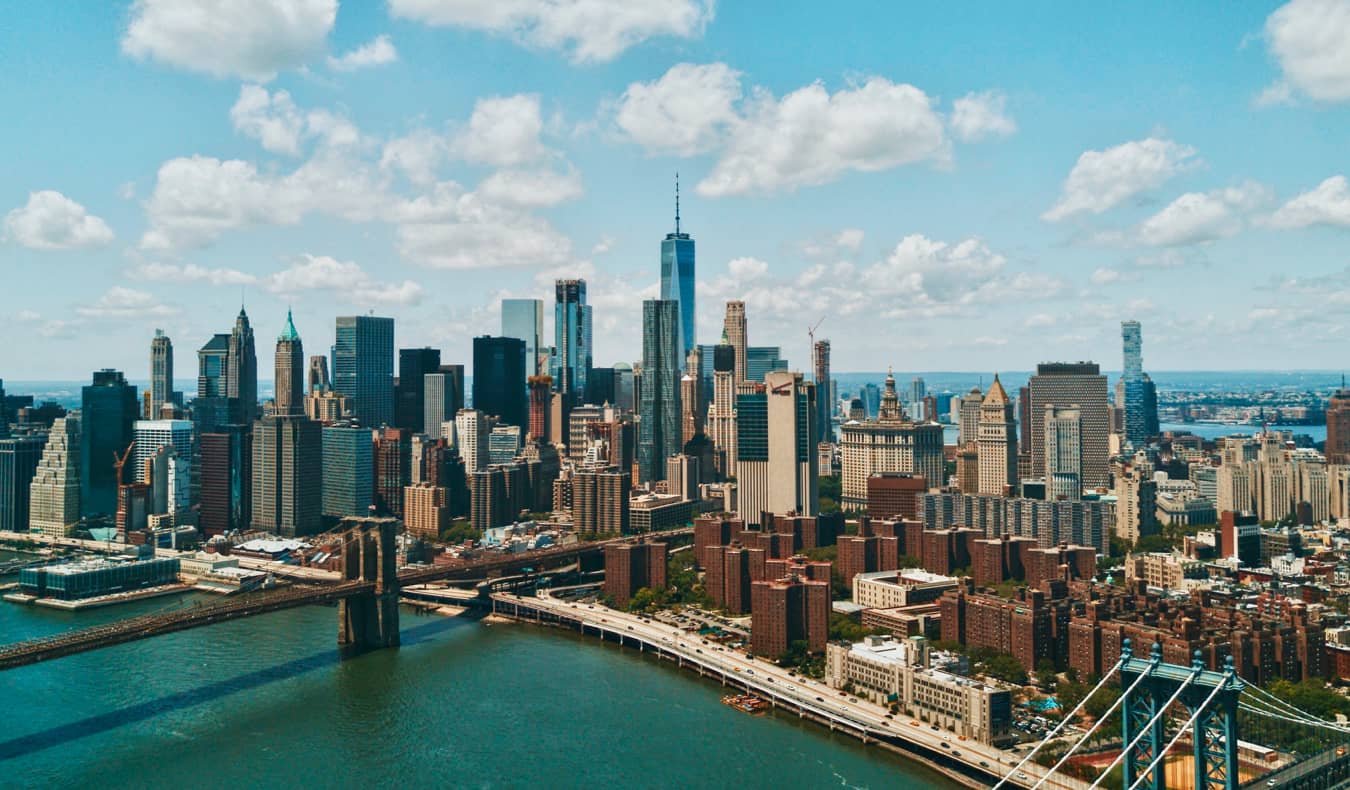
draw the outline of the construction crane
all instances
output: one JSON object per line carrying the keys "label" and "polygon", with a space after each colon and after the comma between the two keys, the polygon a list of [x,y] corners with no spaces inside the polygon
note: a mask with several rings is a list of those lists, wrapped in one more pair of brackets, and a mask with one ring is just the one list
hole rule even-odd
{"label": "construction crane", "polygon": [[808,335],[810,340],[811,352],[811,357],[814,363],[815,343],[815,332],[824,321],[827,316],[822,316],[814,325],[808,328]]}
{"label": "construction crane", "polygon": [[114,465],[116,477],[116,484],[119,488],[123,483],[123,469],[126,462],[130,456],[134,447],[134,441],[127,448],[125,452],[119,456],[115,450],[113,451],[114,459]]}

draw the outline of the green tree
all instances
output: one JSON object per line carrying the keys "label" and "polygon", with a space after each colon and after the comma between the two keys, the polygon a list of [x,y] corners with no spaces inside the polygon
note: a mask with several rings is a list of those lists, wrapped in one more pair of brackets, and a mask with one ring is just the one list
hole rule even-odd
{"label": "green tree", "polygon": [[1018,660],[1010,654],[998,652],[994,652],[986,656],[979,662],[981,670],[987,674],[1013,684],[1022,685],[1027,683],[1028,675]]}
{"label": "green tree", "polygon": [[1046,658],[1040,658],[1036,665],[1036,675],[1038,682],[1042,685],[1047,686],[1055,682],[1058,673],[1053,660]]}

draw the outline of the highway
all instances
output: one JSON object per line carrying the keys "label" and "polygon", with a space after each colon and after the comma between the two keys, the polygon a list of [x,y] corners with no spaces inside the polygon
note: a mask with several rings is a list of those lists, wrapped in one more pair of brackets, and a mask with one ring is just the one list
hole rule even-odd
{"label": "highway", "polygon": [[[597,604],[573,603],[554,598],[546,591],[541,591],[536,598],[500,593],[493,594],[493,600],[537,609],[580,622],[591,629],[613,633],[623,638],[641,642],[749,686],[754,692],[779,704],[803,709],[853,729],[865,731],[872,737],[894,738],[925,748],[992,775],[1002,776],[1024,756],[968,740],[962,741],[952,733],[909,724],[912,718],[902,713],[889,718],[887,708],[843,694],[820,681],[806,679],[766,661],[747,658],[745,654],[671,626]],[[1009,783],[1029,788],[1047,773],[1047,768],[1028,762]],[[1058,790],[1085,790],[1089,783],[1062,776],[1052,776],[1041,786]]]}

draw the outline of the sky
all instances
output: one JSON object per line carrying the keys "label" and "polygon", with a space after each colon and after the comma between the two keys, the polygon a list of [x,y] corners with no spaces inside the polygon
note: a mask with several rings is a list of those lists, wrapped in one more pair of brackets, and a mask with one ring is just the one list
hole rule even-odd
{"label": "sky", "polygon": [[196,350],[248,306],[264,361],[290,307],[309,354],[328,351],[336,316],[372,312],[397,318],[396,345],[441,347],[445,361],[469,361],[472,336],[499,333],[501,297],[544,298],[550,328],[554,278],[585,277],[594,311],[596,365],[641,359],[641,300],[658,294],[660,239],[674,227],[674,179],[680,174],[682,228],[697,240],[698,341],[717,342],[725,300],[745,299],[751,345],[779,345],[797,367],[809,362],[809,327],[832,342],[834,370],[1030,370],[1038,361],[1091,359],[1120,368],[1120,320],[1142,321],[1146,370],[1344,368],[1350,282],[1350,0],[1222,4],[775,3],[698,0],[151,0],[78,4],[0,0],[0,320],[0,378],[78,379],[112,366],[143,379],[156,327],[174,339],[179,379],[192,376]]}

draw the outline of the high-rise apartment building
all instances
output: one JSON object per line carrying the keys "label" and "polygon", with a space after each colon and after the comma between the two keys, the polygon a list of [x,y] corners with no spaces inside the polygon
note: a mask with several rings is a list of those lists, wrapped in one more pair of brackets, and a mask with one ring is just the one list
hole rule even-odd
{"label": "high-rise apartment building", "polygon": [[374,430],[349,424],[322,427],[321,437],[323,466],[322,515],[333,520],[349,517],[367,517],[371,515],[375,489]]}
{"label": "high-rise apartment building", "polygon": [[726,340],[733,348],[734,354],[733,386],[737,386],[748,380],[747,351],[747,325],[744,301],[733,300],[726,303],[723,333]]}
{"label": "high-rise apartment building", "polygon": [[398,355],[399,361],[398,377],[395,393],[395,426],[415,433],[420,433],[430,429],[424,425],[425,411],[425,388],[424,377],[438,371],[441,365],[439,349],[425,348],[399,349]]}
{"label": "high-rise apartment building", "polygon": [[394,424],[394,318],[366,316],[341,316],[336,319],[336,336],[334,350],[334,390],[351,397],[353,415],[364,426],[374,428]]}
{"label": "high-rise apartment building", "polygon": [[475,409],[497,416],[501,422],[517,426],[524,426],[528,419],[526,404],[526,365],[525,342],[516,338],[482,336],[473,338],[473,404]]}
{"label": "high-rise apartment building", "polygon": [[41,434],[0,438],[0,532],[25,532],[29,530],[30,519],[31,483],[41,460],[48,436]]}
{"label": "high-rise apartment building", "polygon": [[543,358],[541,346],[543,337],[543,301],[539,299],[517,298],[510,298],[501,300],[501,337],[517,338],[525,343],[526,375],[531,377],[548,371]]}
{"label": "high-rise apartment building", "polygon": [[776,658],[787,652],[794,642],[805,641],[810,652],[824,652],[828,638],[831,601],[829,581],[809,581],[794,576],[776,580],[755,581],[751,583],[751,643],[754,654]]}
{"label": "high-rise apartment building", "polygon": [[403,491],[411,482],[411,461],[412,437],[409,431],[393,428],[382,428],[376,432],[374,447],[375,503],[378,514],[402,518],[404,514]]}
{"label": "high-rise apartment building", "polygon": [[1328,464],[1350,464],[1350,392],[1343,379],[1341,387],[1337,389],[1328,402],[1326,409],[1326,433],[1325,454]]}
{"label": "high-rise apartment building", "polygon": [[276,399],[273,411],[253,425],[252,460],[252,528],[288,537],[318,533],[322,524],[322,492],[323,458],[321,425],[304,415],[301,404],[305,359],[302,342],[288,310],[286,324],[275,345]]}
{"label": "high-rise apartment building", "polygon": [[962,446],[969,445],[977,445],[979,436],[979,424],[982,414],[982,409],[985,398],[978,387],[974,387],[965,395],[960,397],[957,409],[957,419],[959,434],[958,444]]}
{"label": "high-rise apartment building", "polygon": [[873,421],[849,421],[840,427],[841,492],[842,506],[849,511],[866,506],[868,477],[875,473],[901,472],[923,476],[928,487],[935,488],[944,485],[945,462],[942,427],[935,423],[916,422],[908,419],[900,404],[893,374],[888,373],[884,383],[877,419]]}
{"label": "high-rise apartment building", "polygon": [[667,586],[667,563],[668,559],[667,544],[643,542],[605,545],[604,554],[605,577],[603,591],[612,601],[615,606],[626,607],[634,595],[641,589],[659,590]]}
{"label": "high-rise apartment building", "polygon": [[115,460],[127,452],[133,440],[133,428],[139,410],[136,386],[128,384],[121,372],[105,368],[93,374],[92,384],[83,387],[81,401],[81,505],[82,515],[115,513],[118,481]]}
{"label": "high-rise apartment building", "polygon": [[203,534],[209,537],[237,530],[247,530],[251,524],[252,492],[252,426],[238,425],[224,425],[216,431],[199,435],[200,457],[200,504],[199,525]]}
{"label": "high-rise apartment building", "polygon": [[464,463],[466,475],[471,475],[488,465],[488,436],[491,429],[486,414],[478,409],[461,409],[455,416],[456,439],[460,457]]}
{"label": "high-rise apartment building", "polygon": [[684,359],[695,346],[695,243],[689,234],[680,231],[679,195],[677,179],[675,206],[675,231],[667,234],[661,244],[661,258],[660,299],[677,303],[679,331],[677,346],[680,359]]}
{"label": "high-rise apartment building", "polygon": [[545,375],[532,375],[527,379],[528,401],[528,435],[534,442],[549,442],[552,434],[552,410],[551,405],[552,377]]}
{"label": "high-rise apartment building", "polygon": [[706,430],[714,445],[714,464],[718,475],[722,478],[733,475],[737,459],[736,442],[736,404],[735,351],[724,330],[721,343],[714,348],[713,398],[708,410]]}
{"label": "high-rise apartment building", "polygon": [[1017,428],[1013,415],[1013,405],[996,374],[991,387],[981,404],[978,428],[978,493],[1002,495],[1007,491],[1016,492],[1018,480],[1017,473]]}
{"label": "high-rise apartment building", "polygon": [[468,475],[470,495],[470,520],[473,527],[478,530],[486,530],[509,524],[514,514],[510,507],[508,493],[507,468],[499,465],[493,465],[473,472]]}
{"label": "high-rise apartment building", "polygon": [[228,402],[229,419],[230,423],[247,425],[251,424],[257,416],[258,403],[257,388],[257,363],[254,334],[245,310],[242,305],[229,338],[225,372],[226,384],[225,394]]}
{"label": "high-rise apartment building", "polygon": [[1029,398],[1031,467],[1033,477],[1047,476],[1047,458],[1045,432],[1046,406],[1076,406],[1080,412],[1082,449],[1081,482],[1083,487],[1094,488],[1107,485],[1109,475],[1108,465],[1110,424],[1107,382],[1096,363],[1081,362],[1077,363],[1043,363],[1038,365],[1036,374],[1030,378],[1028,389]]}
{"label": "high-rise apartment building", "polygon": [[160,329],[156,329],[151,346],[151,382],[149,408],[146,419],[159,419],[162,406],[173,403],[173,377],[174,371],[173,348],[170,338]]}
{"label": "high-rise apartment building", "polygon": [[631,477],[629,473],[614,467],[583,467],[574,473],[572,479],[572,510],[574,529],[584,538],[615,537],[630,533],[630,505]]}
{"label": "high-rise apartment building", "polygon": [[462,365],[441,365],[438,371],[426,374],[423,378],[424,395],[423,399],[424,411],[422,432],[437,438],[442,436],[444,423],[453,422],[457,413],[464,408],[464,369]]}
{"label": "high-rise apartment building", "polygon": [[440,534],[450,524],[450,512],[446,488],[428,483],[407,486],[404,493],[405,511],[405,523],[408,534],[424,539],[437,540]]}
{"label": "high-rise apartment building", "polygon": [[37,468],[31,479],[29,487],[29,530],[52,537],[69,537],[80,520],[81,459],[79,451],[81,426],[79,418],[73,416],[57,417],[53,424]]}
{"label": "high-rise apartment building", "polygon": [[1046,495],[1049,500],[1081,500],[1083,485],[1083,463],[1084,459],[1083,424],[1081,409],[1077,406],[1048,404],[1044,410],[1045,475]]}
{"label": "high-rise apartment building", "polygon": [[645,300],[643,304],[643,379],[640,393],[638,463],[641,483],[665,479],[665,458],[681,450],[680,397],[681,355],[679,351],[679,302],[667,300]]}
{"label": "high-rise apartment building", "polygon": [[1124,410],[1124,433],[1126,441],[1131,447],[1142,447],[1149,436],[1157,435],[1159,430],[1156,400],[1156,389],[1150,378],[1143,372],[1142,359],[1142,331],[1139,321],[1125,321],[1121,323],[1123,352],[1123,368],[1121,382],[1123,402],[1115,404]]}
{"label": "high-rise apartment building", "polygon": [[555,346],[550,371],[557,391],[564,396],[565,412],[570,410],[570,406],[580,403],[587,390],[590,370],[592,366],[592,319],[591,306],[586,303],[586,281],[578,279],[560,279],[555,282]]}
{"label": "high-rise apartment building", "polygon": [[813,342],[813,372],[817,395],[815,419],[817,426],[817,435],[822,442],[833,442],[834,434],[832,423],[833,408],[834,404],[831,398],[830,353],[831,347],[828,338]]}
{"label": "high-rise apartment building", "polygon": [[814,383],[804,381],[801,373],[777,371],[767,374],[764,385],[752,393],[743,393],[737,397],[737,482],[739,493],[740,514],[747,524],[758,525],[764,512],[815,515],[818,507],[818,466],[815,406],[816,391]]}

